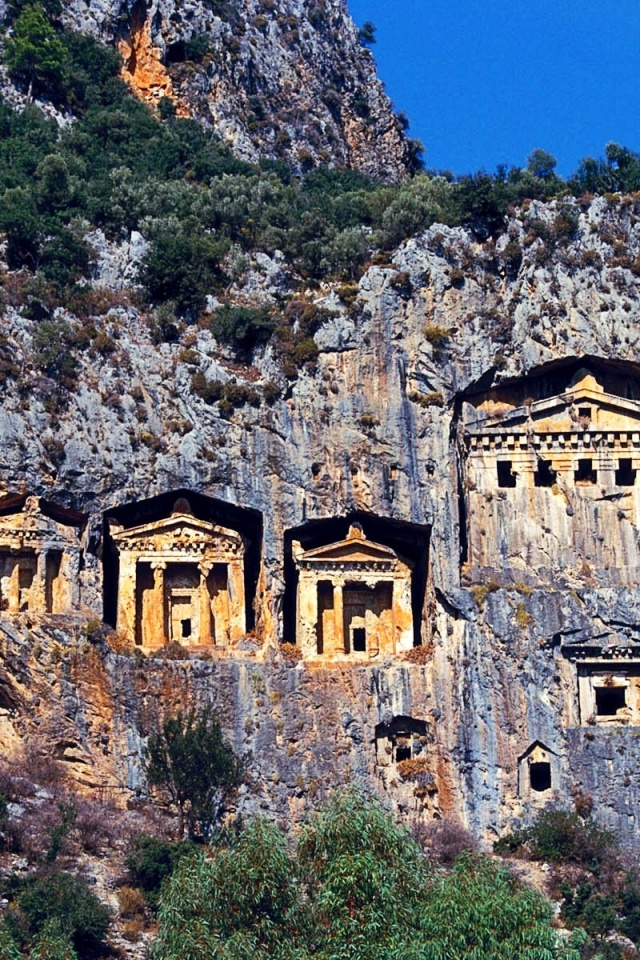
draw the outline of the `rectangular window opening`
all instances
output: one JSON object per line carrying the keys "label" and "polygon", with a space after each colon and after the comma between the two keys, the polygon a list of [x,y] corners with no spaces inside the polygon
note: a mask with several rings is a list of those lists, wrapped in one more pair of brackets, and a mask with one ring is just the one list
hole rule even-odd
{"label": "rectangular window opening", "polygon": [[499,460],[497,463],[497,471],[498,487],[505,488],[515,488],[516,484],[516,477],[512,470],[512,461],[507,461]]}
{"label": "rectangular window opening", "polygon": [[534,762],[529,765],[530,781],[531,790],[535,792],[543,792],[551,789],[551,766],[549,762]]}
{"label": "rectangular window opening", "polygon": [[586,419],[590,420],[592,416],[592,408],[589,406],[578,407],[578,415],[580,419]]}
{"label": "rectangular window opening", "polygon": [[365,628],[354,628],[352,640],[353,642],[353,652],[366,652],[366,632]]}
{"label": "rectangular window opening", "polygon": [[580,459],[578,462],[578,468],[574,472],[574,479],[576,484],[595,484],[597,481],[597,471],[593,469],[593,461],[590,459]]}
{"label": "rectangular window opening", "polygon": [[622,686],[598,686],[594,688],[595,695],[596,713],[597,716],[616,716],[619,710],[623,709],[627,706],[626,699],[626,687]]}
{"label": "rectangular window opening", "polygon": [[636,478],[636,470],[632,468],[632,460],[629,458],[621,458],[619,461],[619,466],[615,473],[615,484],[618,486],[634,486]]}
{"label": "rectangular window opening", "polygon": [[551,464],[549,461],[539,460],[537,469],[534,474],[534,485],[537,487],[552,487],[556,480],[556,472],[551,468]]}

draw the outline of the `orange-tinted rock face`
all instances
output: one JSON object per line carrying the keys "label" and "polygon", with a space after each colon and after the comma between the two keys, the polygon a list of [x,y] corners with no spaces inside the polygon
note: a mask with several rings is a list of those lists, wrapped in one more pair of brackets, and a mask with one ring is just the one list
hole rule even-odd
{"label": "orange-tinted rock face", "polygon": [[122,77],[140,99],[156,108],[162,98],[167,97],[176,105],[178,116],[187,117],[190,113],[184,104],[179,103],[174,93],[172,81],[162,61],[161,52],[153,42],[151,32],[151,24],[142,11],[133,13],[130,35],[121,39],[118,44],[118,49],[123,59]]}

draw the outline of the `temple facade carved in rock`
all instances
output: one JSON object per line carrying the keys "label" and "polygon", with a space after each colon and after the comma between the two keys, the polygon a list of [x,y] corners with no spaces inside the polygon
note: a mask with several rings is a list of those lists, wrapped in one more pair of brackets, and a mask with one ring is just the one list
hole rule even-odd
{"label": "temple facade carved in rock", "polygon": [[557,572],[566,584],[594,573],[602,584],[636,583],[640,574],[640,551],[636,529],[640,514],[640,484],[636,481],[640,462],[640,400],[624,396],[628,381],[621,378],[605,388],[593,371],[584,366],[557,395],[522,398],[515,387],[511,398],[506,387],[464,408],[464,440],[466,448],[465,498],[468,523],[468,566],[477,576],[495,571],[515,577],[538,571],[542,580]]}
{"label": "temple facade carved in rock", "polygon": [[360,527],[354,524],[350,528],[346,540],[304,551],[296,541],[293,545],[293,555],[298,574],[297,599],[297,642],[304,658],[352,656],[365,659],[396,654],[413,648],[413,619],[411,601],[411,565],[389,547],[367,540]]}
{"label": "temple facade carved in rock", "polygon": [[81,534],[84,519],[81,515],[65,510],[38,497],[25,495],[9,495],[0,499],[0,610],[9,614],[30,613],[67,614],[76,611],[79,605],[79,576],[82,553]]}
{"label": "temple facade carved in rock", "polygon": [[246,633],[244,574],[244,542],[237,532],[193,516],[188,501],[181,497],[176,503],[170,517],[126,529],[112,525],[111,532],[119,557],[117,628],[138,646],[152,650],[174,641],[189,646],[226,647],[240,640]]}

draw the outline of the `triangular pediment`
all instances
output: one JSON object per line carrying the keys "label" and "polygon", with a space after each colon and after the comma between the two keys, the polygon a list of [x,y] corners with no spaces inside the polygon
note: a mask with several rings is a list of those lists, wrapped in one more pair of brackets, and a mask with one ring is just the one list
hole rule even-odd
{"label": "triangular pediment", "polygon": [[117,542],[125,540],[129,543],[163,537],[169,540],[179,539],[188,541],[189,539],[200,541],[204,539],[212,541],[227,541],[237,544],[241,542],[241,538],[237,532],[231,530],[197,518],[191,514],[183,513],[173,513],[170,517],[134,527],[125,529],[114,533],[114,538]]}
{"label": "triangular pediment", "polygon": [[392,561],[397,559],[397,555],[392,549],[370,541],[363,541],[345,540],[339,542],[307,551],[302,554],[300,560],[307,561],[365,562],[378,561]]}
{"label": "triangular pediment", "polygon": [[518,407],[494,409],[497,405],[488,403],[484,409],[478,408],[467,419],[467,428],[471,433],[480,432],[508,431],[519,432],[525,429],[534,432],[635,431],[640,430],[640,402],[605,392],[592,373],[583,369],[576,376],[571,384],[560,394],[542,399],[530,401]]}

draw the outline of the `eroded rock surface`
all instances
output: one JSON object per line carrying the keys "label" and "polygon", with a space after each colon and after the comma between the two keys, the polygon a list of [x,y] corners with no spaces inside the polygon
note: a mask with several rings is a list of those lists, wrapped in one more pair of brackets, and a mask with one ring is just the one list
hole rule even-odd
{"label": "eroded rock surface", "polygon": [[[82,784],[108,783],[123,799],[144,788],[139,762],[144,736],[165,712],[194,703],[214,702],[234,746],[252,753],[252,777],[238,800],[244,813],[260,809],[285,820],[296,819],[328,789],[347,781],[381,793],[410,818],[457,815],[485,841],[549,803],[571,804],[572,790],[592,794],[596,816],[631,840],[636,839],[639,631],[636,426],[640,206],[613,198],[575,203],[576,235],[548,244],[536,223],[555,224],[560,204],[530,204],[494,244],[459,229],[435,227],[401,247],[389,265],[369,268],[349,308],[329,286],[308,295],[335,311],[317,333],[318,367],[287,383],[269,346],[255,353],[251,367],[232,361],[203,327],[183,330],[187,343],[154,345],[141,310],[124,301],[100,320],[116,347],[98,360],[82,354],[77,389],[60,393],[29,364],[34,324],[9,305],[4,328],[21,373],[17,382],[7,380],[0,422],[0,476],[5,490],[26,489],[87,515],[80,589],[85,617],[103,618],[114,592],[106,515],[126,507],[130,527],[137,512],[191,493],[214,500],[221,526],[259,530],[247,623],[253,631],[224,656],[175,662],[124,655],[86,644],[83,620],[0,618],[4,637],[1,740],[8,750],[22,737],[42,736]],[[392,657],[373,650],[364,661],[287,661],[277,645],[296,643],[294,541],[308,548],[345,540],[350,522],[361,522],[369,538],[423,563],[423,587],[411,600],[419,648]],[[531,469],[516,471],[516,485],[501,485],[496,462],[507,455],[489,443],[482,467],[494,488],[475,482],[469,412],[485,410],[504,448],[531,437]],[[197,368],[212,379],[279,385],[281,398],[225,413],[194,394],[190,377]],[[535,486],[538,459],[549,460],[557,479]],[[251,284],[264,277],[263,295],[276,299],[258,260],[250,265]]]}

